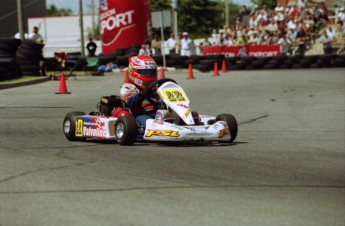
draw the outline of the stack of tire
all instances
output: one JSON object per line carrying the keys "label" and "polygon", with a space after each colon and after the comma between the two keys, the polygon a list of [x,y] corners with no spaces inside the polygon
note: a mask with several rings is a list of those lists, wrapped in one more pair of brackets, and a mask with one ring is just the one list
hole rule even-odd
{"label": "stack of tire", "polygon": [[345,55],[336,55],[334,58],[333,63],[335,68],[336,67],[345,67]]}
{"label": "stack of tire", "polygon": [[189,59],[190,60],[185,61],[184,65],[187,69],[189,66],[189,64],[193,65],[194,68],[202,72],[206,72],[210,70],[209,69],[208,66],[201,64],[202,59],[203,60],[206,60],[206,56],[192,55],[191,55]]}
{"label": "stack of tire", "polygon": [[40,63],[40,61],[43,61],[42,48],[43,50],[44,45],[35,42],[30,40],[24,40],[20,45],[18,51],[16,55],[16,62],[20,69],[23,75],[36,76],[38,76],[45,75],[43,70],[41,70]]}
{"label": "stack of tire", "polygon": [[141,47],[140,45],[131,45],[131,47],[125,50],[125,56],[129,57],[138,55],[139,51]]}
{"label": "stack of tire", "polygon": [[12,79],[17,77],[21,75],[19,70],[15,62],[15,56],[21,41],[20,39],[10,38],[0,38],[0,81],[2,81]]}
{"label": "stack of tire", "polygon": [[204,71],[209,71],[214,69],[214,66],[216,62],[218,66],[218,68],[221,68],[222,64],[222,62],[225,58],[225,56],[220,54],[218,55],[208,55],[203,58],[199,60],[201,66],[202,65],[204,66],[202,67],[198,66],[195,68],[199,69],[199,68],[203,70]]}

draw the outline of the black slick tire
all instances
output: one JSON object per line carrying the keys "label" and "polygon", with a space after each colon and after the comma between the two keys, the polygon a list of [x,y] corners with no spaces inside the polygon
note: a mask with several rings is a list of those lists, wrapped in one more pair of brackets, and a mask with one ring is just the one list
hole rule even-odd
{"label": "black slick tire", "polygon": [[83,141],[87,139],[83,137],[76,137],[76,116],[78,116],[87,115],[83,112],[69,112],[65,117],[63,123],[63,131],[66,138],[70,141]]}
{"label": "black slick tire", "polygon": [[229,128],[230,132],[230,140],[226,142],[232,142],[236,139],[238,130],[238,124],[236,119],[233,115],[229,114],[221,114],[216,117],[216,121],[225,121],[227,124]]}

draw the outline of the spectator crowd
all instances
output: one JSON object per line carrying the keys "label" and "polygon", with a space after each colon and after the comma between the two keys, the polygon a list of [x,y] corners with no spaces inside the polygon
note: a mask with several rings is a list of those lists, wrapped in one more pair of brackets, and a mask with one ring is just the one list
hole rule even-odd
{"label": "spectator crowd", "polygon": [[235,45],[239,46],[244,45],[281,45],[282,55],[293,54],[304,55],[306,50],[314,43],[318,40],[324,44],[324,53],[332,53],[332,45],[337,44],[344,44],[345,31],[344,22],[344,8],[340,8],[338,13],[333,17],[337,22],[335,25],[330,19],[329,11],[324,2],[318,4],[312,3],[301,7],[293,6],[284,7],[278,4],[273,10],[269,10],[264,6],[259,9],[256,5],[251,9],[243,6],[238,15],[235,24],[230,27],[225,26],[221,29],[213,31],[210,38],[205,39],[205,45],[213,45],[230,46]]}
{"label": "spectator crowd", "polygon": [[[236,46],[259,45],[281,45],[281,53],[284,55],[304,55],[307,50],[317,41],[323,43],[324,54],[339,53],[344,53],[345,35],[345,13],[344,8],[337,8],[334,16],[330,17],[330,11],[323,2],[319,3],[307,3],[302,6],[298,7],[294,5],[284,7],[278,4],[273,10],[269,10],[265,5],[261,8],[256,5],[250,8],[244,5],[241,9],[234,24],[229,27],[225,25],[220,29],[214,29],[212,33],[197,44],[190,38],[190,34],[186,32],[182,32],[179,40],[175,40],[173,33],[165,43],[165,48],[169,49],[168,53],[175,53],[188,56],[202,54],[204,46]],[[161,54],[160,47],[161,43],[156,36],[153,40],[142,47],[142,53],[148,55]]]}

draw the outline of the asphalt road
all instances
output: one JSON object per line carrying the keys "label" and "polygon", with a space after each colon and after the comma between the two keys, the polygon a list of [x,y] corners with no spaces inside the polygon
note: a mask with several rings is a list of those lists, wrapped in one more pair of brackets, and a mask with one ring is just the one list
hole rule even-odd
{"label": "asphalt road", "polygon": [[0,226],[60,226],[81,225],[85,226],[108,225],[174,225],[262,225],[345,226],[345,69],[319,70],[293,70],[228,72],[214,78],[211,73],[202,74],[195,71],[195,80],[186,80],[187,72],[167,72],[166,77],[174,78],[185,90],[191,101],[191,108],[203,114],[216,115],[222,113],[232,113],[239,121],[239,132],[235,143],[230,145],[166,146],[153,143],[138,143],[130,147],[124,147],[113,143],[89,142],[70,142],[65,139],[62,130],[62,121],[65,114],[72,111],[94,112],[99,97],[103,95],[118,94],[123,79],[121,74],[102,77],[80,77],[76,80],[67,80],[68,95],[56,95],[59,85],[59,81],[50,81],[39,84],[0,90]]}

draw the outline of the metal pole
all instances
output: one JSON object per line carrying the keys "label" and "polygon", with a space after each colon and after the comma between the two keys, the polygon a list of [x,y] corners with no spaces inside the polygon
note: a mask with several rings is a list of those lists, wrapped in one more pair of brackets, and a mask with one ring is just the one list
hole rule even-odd
{"label": "metal pole", "polygon": [[23,9],[22,0],[17,0],[17,6],[18,22],[18,28],[20,35],[20,39],[23,41],[25,37],[24,37],[23,20]]}
{"label": "metal pole", "polygon": [[[174,9],[174,31],[175,41],[177,42],[179,40],[178,33],[178,23],[177,19],[178,19],[177,13],[177,9]],[[176,47],[175,49],[177,49]]]}
{"label": "metal pole", "polygon": [[228,28],[229,24],[229,9],[228,0],[224,0],[225,4],[225,24]]}
{"label": "metal pole", "polygon": [[94,0],[91,1],[92,15],[92,36],[94,39],[95,35],[95,9]]}
{"label": "metal pole", "polygon": [[163,60],[163,67],[166,67],[166,61],[165,54],[164,39],[164,34],[163,30],[164,22],[163,17],[163,13],[161,10],[160,14],[161,18],[161,43],[163,43],[162,47],[162,51],[160,52],[162,52]]}
{"label": "metal pole", "polygon": [[84,34],[83,21],[83,7],[82,0],[79,0],[79,8],[80,24],[80,32],[81,48],[81,52],[82,56],[85,56],[84,38]]}

